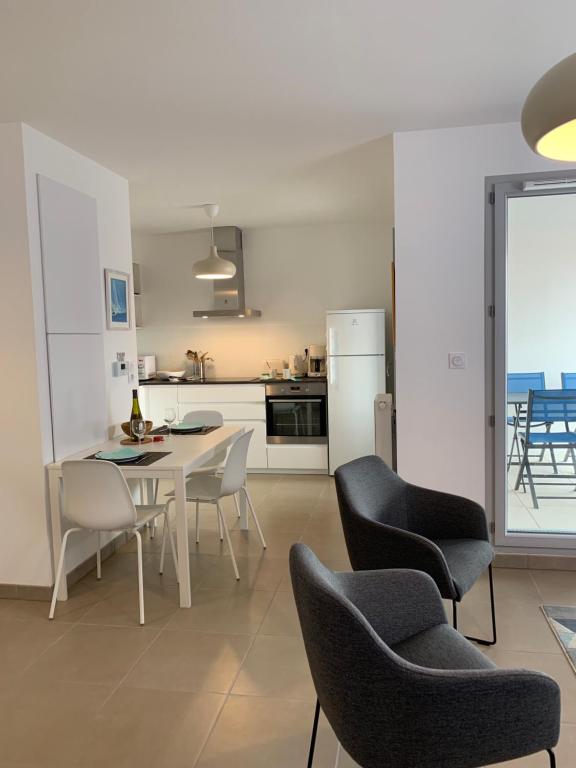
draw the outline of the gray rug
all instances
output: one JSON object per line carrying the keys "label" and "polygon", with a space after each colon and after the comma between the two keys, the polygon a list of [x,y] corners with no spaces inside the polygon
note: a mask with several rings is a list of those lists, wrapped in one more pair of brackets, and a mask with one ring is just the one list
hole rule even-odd
{"label": "gray rug", "polygon": [[547,620],[564,652],[571,664],[574,672],[576,673],[576,607],[564,606],[542,605],[542,610]]}

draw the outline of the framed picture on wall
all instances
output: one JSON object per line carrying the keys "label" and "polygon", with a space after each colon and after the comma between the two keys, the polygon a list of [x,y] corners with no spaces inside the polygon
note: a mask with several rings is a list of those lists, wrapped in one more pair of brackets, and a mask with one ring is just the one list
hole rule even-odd
{"label": "framed picture on wall", "polygon": [[131,328],[130,305],[130,274],[114,270],[105,269],[105,287],[107,328],[111,330],[126,330]]}

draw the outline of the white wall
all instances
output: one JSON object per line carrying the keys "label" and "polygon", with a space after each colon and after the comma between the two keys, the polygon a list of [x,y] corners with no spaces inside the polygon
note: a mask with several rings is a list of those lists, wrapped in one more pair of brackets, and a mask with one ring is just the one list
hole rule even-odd
{"label": "white wall", "polygon": [[510,198],[508,205],[508,370],[513,371],[545,371],[547,388],[561,387],[561,371],[576,372],[576,303],[575,299],[576,273],[576,194]]}
{"label": "white wall", "polygon": [[[97,201],[101,274],[106,266],[131,272],[131,244],[128,187],[126,180],[27,126],[11,124],[0,126],[0,196],[3,200],[2,215],[8,221],[0,229],[3,268],[7,267],[9,280],[3,280],[0,289],[0,342],[5,371],[17,371],[17,378],[3,377],[1,405],[3,427],[14,436],[0,451],[0,527],[14,534],[0,540],[0,584],[50,585],[52,576],[44,465],[51,460],[49,391],[45,342],[40,240],[37,201],[36,174],[42,174],[94,197]],[[116,332],[103,330],[110,429],[126,418],[130,405],[130,384],[126,379],[112,380],[110,364],[118,351],[125,351],[128,358],[136,359],[136,331]],[[92,541],[79,541],[71,550],[68,566],[72,568],[93,551]]]}
{"label": "white wall", "polygon": [[301,352],[311,343],[325,343],[325,310],[332,308],[350,308],[391,307],[390,264],[392,253],[392,209],[391,204],[384,206],[380,221],[354,222],[243,230],[246,295],[248,306],[262,310],[262,317],[255,319],[193,319],[192,310],[210,308],[213,302],[212,283],[194,279],[191,264],[208,254],[209,234],[206,230],[167,235],[143,235],[134,237],[134,259],[142,265],[144,329],[138,331],[139,353],[156,353],[159,369],[179,369],[187,348],[209,350],[216,361],[208,373],[219,376],[255,376],[265,369],[264,360]]}
{"label": "white wall", "polygon": [[49,574],[49,544],[47,536],[43,460],[40,440],[41,428],[41,414],[37,388],[38,374],[36,355],[33,298],[28,253],[28,237],[21,125],[17,124],[0,124],[0,280],[0,358],[2,365],[0,408],[0,423],[5,437],[0,442],[0,526],[4,533],[0,538],[0,583],[46,584]]}
{"label": "white wall", "polygon": [[[537,157],[525,145],[517,123],[394,134],[397,328],[396,370],[399,472],[410,481],[465,494],[483,503],[485,495],[484,348],[484,185],[486,176],[560,169],[562,165]],[[448,370],[448,352],[465,352],[468,358],[466,371]]]}

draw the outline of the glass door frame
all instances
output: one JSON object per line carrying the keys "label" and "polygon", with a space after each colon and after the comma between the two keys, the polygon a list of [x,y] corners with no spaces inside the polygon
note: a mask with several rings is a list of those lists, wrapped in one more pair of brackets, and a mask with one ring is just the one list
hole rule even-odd
{"label": "glass door frame", "polygon": [[[522,551],[563,550],[576,551],[576,534],[556,534],[519,532],[515,533],[507,531],[507,497],[508,491],[506,466],[507,444],[507,270],[508,202],[510,198],[546,196],[560,194],[576,194],[576,168],[556,172],[530,173],[486,178],[486,241],[485,297],[486,385],[486,511],[492,526],[495,546],[515,548]],[[525,183],[537,181],[560,185],[567,182],[575,184],[545,189],[524,189]]]}

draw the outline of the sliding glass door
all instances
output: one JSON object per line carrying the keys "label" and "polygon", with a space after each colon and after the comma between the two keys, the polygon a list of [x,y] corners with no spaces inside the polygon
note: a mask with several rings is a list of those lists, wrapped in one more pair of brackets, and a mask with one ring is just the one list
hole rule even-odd
{"label": "sliding glass door", "polygon": [[493,500],[496,544],[507,546],[576,549],[576,175],[575,171],[560,178],[548,175],[488,180],[488,245],[492,255],[488,262],[488,412],[491,417],[488,435],[488,478]]}

